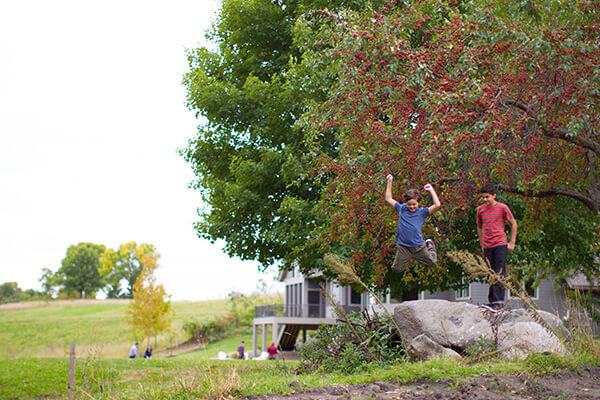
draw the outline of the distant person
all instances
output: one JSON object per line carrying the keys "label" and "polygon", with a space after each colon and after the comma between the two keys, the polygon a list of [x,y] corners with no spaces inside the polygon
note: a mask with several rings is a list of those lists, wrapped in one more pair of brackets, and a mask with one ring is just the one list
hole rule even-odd
{"label": "distant person", "polygon": [[[486,184],[480,190],[481,197],[483,202],[477,209],[477,230],[483,254],[490,268],[496,273],[503,277],[506,277],[506,265],[507,252],[514,251],[517,234],[517,223],[510,210],[507,205],[496,200],[496,189],[494,185]],[[493,311],[503,308],[505,297],[505,288],[499,281],[489,286],[488,301],[490,303],[483,306]],[[508,241],[505,231],[505,223],[510,224],[510,241]]]}
{"label": "distant person", "polygon": [[152,359],[152,346],[150,345],[148,345],[145,351],[144,356],[145,359]]}
{"label": "distant person", "polygon": [[241,359],[245,359],[245,342],[243,339],[238,347],[238,358]]}
{"label": "distant person", "polygon": [[275,360],[278,353],[278,350],[273,341],[270,346],[267,349],[268,355],[268,359],[271,360]]}
{"label": "distant person", "polygon": [[133,359],[137,357],[138,347],[138,342],[135,342],[130,349],[129,356],[130,359]]}

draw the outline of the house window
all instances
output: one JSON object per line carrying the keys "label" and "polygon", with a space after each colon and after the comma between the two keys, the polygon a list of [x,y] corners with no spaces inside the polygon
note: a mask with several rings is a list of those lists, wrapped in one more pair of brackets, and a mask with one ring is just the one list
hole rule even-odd
{"label": "house window", "polygon": [[356,291],[352,288],[350,288],[350,304],[353,305],[359,305],[361,304],[362,294]]}
{"label": "house window", "polygon": [[523,287],[527,293],[531,298],[535,300],[539,299],[539,292],[538,287],[533,288],[533,281],[523,282]]}
{"label": "house window", "polygon": [[[520,283],[522,288],[532,300],[539,300],[539,288],[537,287],[533,287],[534,281],[536,280],[532,279],[527,281],[521,280]],[[507,299],[511,297],[519,297],[515,295],[511,293],[511,292],[507,287],[506,292],[506,297]]]}
{"label": "house window", "polygon": [[455,291],[456,297],[457,300],[468,299],[471,297],[470,290],[470,284],[466,284],[464,277],[461,280],[461,288],[460,288]]}
{"label": "house window", "polygon": [[308,290],[308,317],[324,317],[324,309],[325,303],[322,292],[320,290],[316,290]]}

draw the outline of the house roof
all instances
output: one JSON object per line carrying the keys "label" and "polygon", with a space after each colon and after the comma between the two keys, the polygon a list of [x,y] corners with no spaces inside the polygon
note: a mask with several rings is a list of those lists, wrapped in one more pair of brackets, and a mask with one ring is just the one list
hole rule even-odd
{"label": "house roof", "polygon": [[598,288],[600,287],[600,283],[598,279],[594,279],[591,283],[582,273],[579,273],[574,276],[565,279],[569,288],[572,289],[583,289]]}
{"label": "house roof", "polygon": [[[291,271],[287,270],[280,270],[278,276],[278,280],[281,282],[285,281],[286,278]],[[318,277],[323,275],[323,272],[318,270],[312,270],[309,275],[304,275],[306,278],[313,278]],[[299,270],[297,273],[300,275],[303,275]],[[296,268],[296,265],[294,265],[294,268]]]}

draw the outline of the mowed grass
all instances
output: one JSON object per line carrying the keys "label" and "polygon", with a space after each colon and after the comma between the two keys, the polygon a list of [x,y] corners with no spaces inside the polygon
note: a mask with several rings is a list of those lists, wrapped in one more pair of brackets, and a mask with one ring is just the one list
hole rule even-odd
{"label": "mowed grass", "polygon": [[[209,345],[203,350],[194,350],[168,357],[168,353],[158,354],[164,358],[128,360],[127,355],[131,338],[124,316],[127,302],[57,302],[29,307],[0,307],[0,399],[63,399],[67,396],[68,366],[67,348],[72,341],[77,344],[77,360],[75,378],[74,398],[126,400],[219,398],[226,399],[276,393],[285,394],[294,391],[330,385],[341,385],[394,380],[407,383],[422,379],[434,381],[448,379],[461,380],[472,376],[502,373],[525,373],[546,374],[558,369],[574,369],[581,365],[600,365],[600,343],[593,337],[583,337],[571,343],[569,354],[566,358],[553,355],[536,355],[523,362],[511,362],[493,359],[475,363],[436,358],[425,362],[401,362],[385,367],[369,366],[352,374],[334,373],[313,373],[296,375],[297,361],[219,360],[212,359],[218,351],[234,352],[241,339],[245,340],[249,351],[252,347],[250,330]],[[209,302],[173,303],[177,313],[174,330],[187,320],[215,317],[227,313],[227,300]],[[62,352],[59,357],[49,357],[49,346],[54,346]],[[106,348],[119,349],[116,356],[107,355]],[[158,343],[167,343],[170,339],[167,334]]]}
{"label": "mowed grass", "polygon": [[[102,357],[122,357],[126,355],[134,339],[125,317],[128,304],[127,300],[101,301],[56,301],[31,305],[26,303],[0,307],[0,359],[24,357],[62,357],[67,355],[70,343],[75,343],[79,353],[91,352]],[[197,302],[173,302],[175,314],[171,330],[156,339],[157,349],[169,347],[184,342],[187,338],[182,328],[183,324],[191,320],[223,316],[227,311],[227,300],[214,300]]]}
{"label": "mowed grass", "polygon": [[[201,362],[177,358],[168,359],[134,360],[78,359],[75,387],[75,395],[79,398],[110,399],[186,399],[209,398],[233,398],[246,395],[258,395],[272,393],[291,393],[296,387],[307,388],[395,379],[408,383],[417,376],[438,379],[467,376],[484,372],[514,372],[520,370],[517,365],[509,363],[498,364],[491,368],[487,366],[474,366],[458,368],[455,362],[441,359],[422,363],[403,363],[393,367],[370,370],[351,375],[343,374],[308,374],[299,376],[294,373],[296,361],[205,360]],[[0,360],[0,399],[25,398],[40,398],[57,399],[67,395],[68,370],[68,358],[27,359]]]}
{"label": "mowed grass", "polygon": [[[541,355],[526,362],[493,361],[470,364],[448,359],[438,358],[423,362],[399,362],[391,366],[368,368],[352,374],[335,373],[323,374],[315,373],[296,375],[294,371],[298,361],[212,360],[200,361],[180,358],[120,360],[86,358],[78,359],[74,393],[75,398],[124,400],[129,399],[233,399],[244,396],[255,396],[274,393],[287,394],[293,391],[333,385],[343,385],[392,380],[401,383],[409,383],[422,379],[436,381],[449,379],[459,381],[473,376],[512,373],[548,373],[557,369],[575,369],[583,360]],[[68,358],[23,359],[0,360],[0,399],[42,398],[49,399],[63,399],[67,395],[68,369]]]}

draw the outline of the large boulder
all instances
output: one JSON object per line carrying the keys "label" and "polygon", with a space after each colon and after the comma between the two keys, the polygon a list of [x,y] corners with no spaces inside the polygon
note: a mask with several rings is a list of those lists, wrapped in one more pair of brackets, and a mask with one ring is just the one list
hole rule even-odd
{"label": "large boulder", "polygon": [[[437,354],[451,355],[434,346],[431,342],[460,353],[469,347],[478,344],[482,339],[489,342],[498,341],[498,349],[506,348],[500,353],[506,359],[524,358],[529,354],[537,352],[552,352],[563,354],[565,350],[561,342],[554,334],[543,327],[524,309],[517,309],[495,314],[485,312],[481,307],[468,303],[433,299],[402,302],[394,308],[394,316],[411,357],[421,359],[426,359]],[[556,333],[561,334],[566,332],[561,320],[550,313],[538,311],[540,315]],[[492,324],[497,330],[497,336],[493,333]]]}
{"label": "large boulder", "polygon": [[443,300],[417,300],[400,303],[394,310],[395,319],[400,329],[402,336],[406,343],[410,343],[412,339],[424,333],[434,341],[443,346],[457,349],[461,351],[468,347],[476,344],[480,337],[490,337],[492,333],[488,321],[484,319],[480,308],[470,303],[454,302]]}

